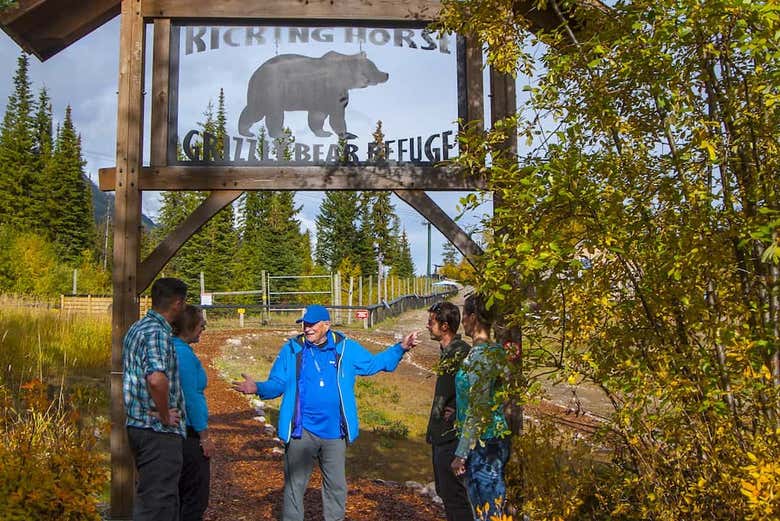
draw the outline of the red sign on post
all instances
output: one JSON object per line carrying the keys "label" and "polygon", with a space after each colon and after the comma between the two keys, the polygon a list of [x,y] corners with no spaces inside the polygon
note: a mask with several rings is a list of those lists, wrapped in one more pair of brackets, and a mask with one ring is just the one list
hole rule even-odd
{"label": "red sign on post", "polygon": [[367,319],[369,315],[369,314],[368,310],[363,309],[361,310],[356,310],[355,314],[355,318],[358,319]]}

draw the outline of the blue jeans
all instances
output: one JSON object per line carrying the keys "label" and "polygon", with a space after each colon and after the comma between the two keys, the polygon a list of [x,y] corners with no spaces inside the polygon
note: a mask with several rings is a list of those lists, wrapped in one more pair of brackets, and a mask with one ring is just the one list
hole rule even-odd
{"label": "blue jeans", "polygon": [[[504,478],[504,469],[509,458],[510,448],[510,438],[497,439],[495,438],[478,442],[475,448],[470,451],[466,464],[466,484],[470,501],[475,511],[475,520],[488,520],[493,515],[499,515],[502,511],[505,503],[506,489]],[[477,515],[476,508],[481,510],[481,515]]]}

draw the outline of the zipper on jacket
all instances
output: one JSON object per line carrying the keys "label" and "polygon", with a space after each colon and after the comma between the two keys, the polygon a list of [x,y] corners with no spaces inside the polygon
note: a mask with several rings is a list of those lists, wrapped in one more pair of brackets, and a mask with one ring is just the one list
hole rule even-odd
{"label": "zipper on jacket", "polygon": [[339,374],[341,371],[341,365],[343,361],[345,355],[346,349],[346,336],[342,341],[343,345],[342,352],[337,368],[337,388],[339,393],[339,397],[341,406],[341,413],[343,416],[347,437],[347,443],[351,443],[351,437],[349,429],[349,423],[346,417],[346,413],[344,405],[341,387],[340,383],[341,381]]}

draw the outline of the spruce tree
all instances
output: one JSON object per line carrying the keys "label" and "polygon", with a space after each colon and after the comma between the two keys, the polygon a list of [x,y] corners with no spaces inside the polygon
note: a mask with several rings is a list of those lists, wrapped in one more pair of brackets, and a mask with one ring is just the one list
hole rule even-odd
{"label": "spruce tree", "polygon": [[372,195],[368,192],[361,192],[358,197],[359,201],[359,206],[358,219],[359,223],[358,230],[358,239],[356,245],[356,260],[360,267],[361,274],[366,276],[376,274],[378,269],[377,256],[375,249],[375,245],[371,215],[372,201]]}
{"label": "spruce tree", "polygon": [[414,266],[409,241],[405,230],[404,228],[398,242],[399,249],[391,270],[392,274],[400,278],[408,278],[414,276]]}
{"label": "spruce tree", "polygon": [[35,171],[36,161],[34,151],[34,123],[31,115],[34,103],[29,76],[29,59],[27,54],[22,53],[18,59],[17,71],[14,76],[14,90],[9,97],[0,132],[0,224],[8,224],[17,229],[28,229],[35,226],[37,218],[33,195],[37,189]]}
{"label": "spruce tree", "polygon": [[33,189],[31,193],[31,206],[38,217],[38,224],[42,230],[48,229],[50,218],[50,209],[47,204],[51,187],[45,175],[46,169],[53,156],[54,150],[54,141],[52,107],[47,91],[45,87],[40,90],[37,103],[37,109],[34,120],[34,154],[35,160],[33,170]]}
{"label": "spruce tree", "polygon": [[[162,201],[157,220],[158,225],[152,232],[153,242],[157,244],[161,241],[182,222],[203,201],[203,195],[198,192],[188,192],[172,191],[162,193]],[[199,289],[199,275],[203,268],[204,260],[203,256],[204,238],[197,232],[189,239],[166,265],[163,270],[166,275],[182,279],[188,286],[194,295]]]}
{"label": "spruce tree", "polygon": [[316,216],[317,244],[315,254],[317,263],[332,270],[337,269],[344,259],[350,259],[354,262],[357,257],[358,232],[356,225],[358,214],[358,194],[354,192],[340,191],[326,192],[317,217]]}
{"label": "spruce tree", "polygon": [[[305,249],[304,238],[300,231],[300,221],[296,218],[301,209],[294,204],[294,192],[273,192],[266,222],[261,235],[261,246],[266,257],[265,268],[271,275],[298,275],[303,274]],[[290,280],[281,280],[278,288],[288,292],[297,289],[297,284]]]}
{"label": "spruce tree", "polygon": [[81,141],[73,126],[71,107],[67,106],[63,125],[59,130],[54,154],[45,171],[46,184],[50,187],[47,202],[49,217],[48,230],[51,237],[60,247],[65,260],[74,261],[80,258],[84,252],[95,246],[95,228],[92,207],[91,190],[86,179],[84,170],[85,162],[81,154]]}
{"label": "spruce tree", "polygon": [[442,249],[442,263],[445,265],[450,265],[454,266],[458,264],[460,253],[450,241],[444,241]]}
{"label": "spruce tree", "polygon": [[[235,216],[232,204],[221,210],[207,223],[199,233],[204,243],[205,249],[203,253],[203,269],[208,289],[213,290],[230,290],[233,282],[235,254],[238,246],[238,238],[235,226]],[[223,149],[221,145],[227,137],[226,122],[227,118],[224,103],[224,95],[221,88],[218,103],[216,117],[210,100],[205,115],[206,119],[201,125],[204,133],[208,132],[215,136],[219,146],[217,151],[218,159],[222,157]]]}
{"label": "spruce tree", "polygon": [[399,238],[400,220],[395,212],[395,208],[391,201],[391,192],[374,192],[372,195],[372,205],[371,212],[372,232],[383,260],[383,264],[391,266],[394,265],[399,248],[398,244]]}

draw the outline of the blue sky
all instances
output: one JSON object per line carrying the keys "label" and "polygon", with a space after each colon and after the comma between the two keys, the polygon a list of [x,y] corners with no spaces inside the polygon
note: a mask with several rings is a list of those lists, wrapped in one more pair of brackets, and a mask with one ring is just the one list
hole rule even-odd
{"label": "blue sky", "polygon": [[[225,48],[182,56],[182,80],[188,79],[181,91],[180,123],[202,121],[202,111],[209,98],[215,101],[219,87],[225,87],[229,116],[234,117],[244,104],[248,75],[273,54],[294,52],[316,57],[332,49],[346,54],[364,51],[380,69],[390,74],[390,80],[382,85],[351,91],[347,115],[348,128],[362,140],[367,129],[372,129],[377,119],[384,120],[388,139],[423,135],[452,128],[457,114],[454,70],[454,41],[449,55],[438,50],[424,51],[418,47],[426,44],[416,35],[418,48],[396,47],[391,40],[382,46],[384,36],[379,32],[362,44],[355,39],[349,44],[342,35],[335,34],[333,44],[315,44],[305,47],[286,38],[261,46]],[[61,120],[68,104],[72,105],[74,122],[81,135],[88,174],[96,181],[98,168],[114,165],[116,132],[119,22],[116,18],[44,63],[31,56],[31,77],[35,93],[42,86],[46,87],[52,100],[56,120]],[[393,196],[397,212],[410,239],[417,273],[424,274],[426,269],[427,229],[422,216]],[[3,108],[12,88],[12,79],[20,49],[8,36],[0,31],[0,66],[5,72],[0,83],[0,101]],[[298,192],[297,201],[302,207],[300,218],[303,226],[312,229],[322,196],[319,192]],[[305,113],[287,113],[285,124],[293,130],[298,141],[307,143],[317,139],[308,132]],[[431,192],[432,197],[450,216],[455,216],[461,193]],[[472,229],[491,208],[489,201],[478,210],[462,217],[460,224]],[[159,194],[148,192],[144,194],[143,211],[154,219],[159,208]],[[432,236],[432,264],[440,263],[442,246],[446,239],[434,229]],[[147,71],[147,83],[152,79]],[[144,156],[148,162],[148,148]],[[147,129],[150,119],[147,111]]]}

